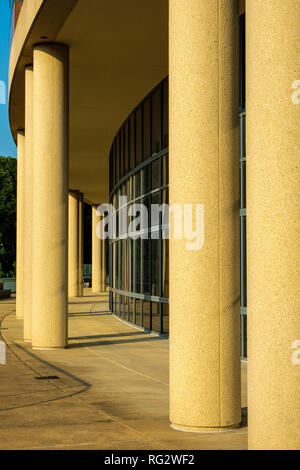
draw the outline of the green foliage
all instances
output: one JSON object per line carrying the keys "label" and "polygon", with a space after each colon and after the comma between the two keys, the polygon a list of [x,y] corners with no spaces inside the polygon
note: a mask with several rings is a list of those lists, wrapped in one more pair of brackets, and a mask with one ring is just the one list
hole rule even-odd
{"label": "green foliage", "polygon": [[16,196],[17,174],[17,160],[10,157],[0,157],[0,277],[15,277],[16,267]]}

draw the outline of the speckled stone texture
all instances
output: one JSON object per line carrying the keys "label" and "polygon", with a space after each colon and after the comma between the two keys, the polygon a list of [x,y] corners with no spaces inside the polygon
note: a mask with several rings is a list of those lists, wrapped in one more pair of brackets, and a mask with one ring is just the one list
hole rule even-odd
{"label": "speckled stone texture", "polygon": [[80,222],[80,202],[78,198],[78,194],[74,192],[69,192],[68,201],[68,212],[69,216],[68,218],[69,222],[68,231],[68,297],[78,297],[80,294],[80,290],[81,286],[80,281],[79,267],[81,263],[80,256],[82,252],[80,248],[80,244],[81,239],[80,234],[81,227]]}
{"label": "speckled stone texture", "polygon": [[25,173],[24,175],[25,167],[25,134],[24,130],[19,130],[17,136],[17,208],[17,242],[16,240],[17,248],[16,272],[18,291],[18,296],[16,300],[16,314],[17,318],[24,318],[24,285],[25,281],[24,274],[24,250],[25,246],[24,241],[24,224],[25,220],[24,207],[24,203]]}
{"label": "speckled stone texture", "polygon": [[97,233],[97,225],[100,221],[100,216],[97,215],[97,205],[93,205],[92,208],[92,293],[99,293],[101,290],[101,249],[101,243],[102,241],[98,238]]}
{"label": "speckled stone texture", "polygon": [[300,338],[300,145],[299,115],[300,105],[293,104],[292,95],[295,91],[292,87],[293,82],[300,79],[300,4],[298,0],[273,1],[247,0],[246,5],[247,37],[247,191],[248,339],[249,449],[300,449],[300,365],[293,364],[292,357],[294,350],[291,345]]}
{"label": "speckled stone texture", "polygon": [[68,227],[68,175],[69,83],[68,73],[69,65],[69,52],[67,47],[59,44],[44,44],[34,47],[34,117],[33,121],[34,129],[34,159],[33,238],[33,279],[34,291],[32,299],[32,346],[39,348],[58,348],[65,347],[67,343],[67,317]]}
{"label": "speckled stone texture", "polygon": [[24,339],[31,342],[32,334],[32,245],[33,203],[33,118],[33,67],[30,65],[25,68],[25,141],[24,196],[24,244],[26,248],[24,251],[24,277],[25,281],[24,292]]}
{"label": "speckled stone texture", "polygon": [[203,204],[205,209],[205,239],[203,249],[196,251],[186,251],[186,240],[170,240],[170,417],[172,424],[182,429],[218,429],[238,425],[241,420],[240,369],[239,258],[239,192],[238,45],[239,17],[238,2],[231,0],[220,1],[212,0],[170,0],[170,204]]}

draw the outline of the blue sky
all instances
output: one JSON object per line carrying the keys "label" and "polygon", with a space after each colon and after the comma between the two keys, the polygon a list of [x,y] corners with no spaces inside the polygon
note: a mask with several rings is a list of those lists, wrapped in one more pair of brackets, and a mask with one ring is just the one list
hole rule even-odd
{"label": "blue sky", "polygon": [[[9,156],[16,157],[17,152],[16,147],[12,138],[10,130],[8,117],[7,92],[8,72],[9,50],[10,13],[9,0],[0,0],[0,156]],[[3,97],[4,87],[5,89],[5,94]],[[6,104],[2,104],[4,100]]]}

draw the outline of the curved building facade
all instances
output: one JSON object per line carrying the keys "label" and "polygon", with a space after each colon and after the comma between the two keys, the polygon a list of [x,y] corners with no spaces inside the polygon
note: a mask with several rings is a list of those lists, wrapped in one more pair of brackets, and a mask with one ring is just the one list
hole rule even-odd
{"label": "curved building facade", "polygon": [[[152,215],[151,207],[154,205],[163,207],[168,201],[168,78],[166,78],[136,107],[121,127],[114,140],[110,154],[110,201],[116,212],[116,237],[109,241],[110,265],[110,303],[111,311],[126,320],[145,329],[163,334],[169,334],[169,245],[166,228],[163,224],[163,211],[161,211],[158,218]],[[133,204],[138,211],[140,203],[144,206],[146,221],[143,227],[137,226],[134,233],[129,219],[129,227],[125,234],[121,232],[120,221],[125,213],[125,217],[133,211]]]}

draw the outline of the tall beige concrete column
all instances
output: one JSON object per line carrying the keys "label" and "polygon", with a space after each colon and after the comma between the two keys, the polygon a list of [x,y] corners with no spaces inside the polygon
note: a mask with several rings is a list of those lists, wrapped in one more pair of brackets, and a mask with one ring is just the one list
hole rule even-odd
{"label": "tall beige concrete column", "polygon": [[300,87],[300,4],[298,0],[264,2],[253,0],[246,2],[247,34],[246,42],[247,70],[247,211],[248,317],[248,403],[249,449],[300,449],[300,237],[300,167],[299,163],[300,149],[299,115],[300,111],[299,91]]}
{"label": "tall beige concrete column", "polygon": [[79,296],[83,296],[83,274],[84,252],[84,213],[83,215],[84,205],[83,194],[79,192],[78,197],[78,202],[79,208],[78,206],[79,218],[79,237],[78,241],[79,247],[79,267],[78,271],[79,281]]}
{"label": "tall beige concrete column", "polygon": [[101,246],[102,240],[98,238],[97,233],[97,225],[100,221],[100,218],[97,214],[97,205],[93,205],[92,208],[92,292],[97,293],[101,292],[102,277],[101,272]]}
{"label": "tall beige concrete column", "polygon": [[17,244],[16,277],[17,288],[16,289],[16,317],[20,319],[24,319],[24,212],[25,206],[24,201],[25,193],[24,189],[25,185],[25,134],[24,130],[19,130],[17,134]]}
{"label": "tall beige concrete column", "polygon": [[68,287],[67,283],[68,261],[67,257],[68,243],[68,159],[69,105],[68,49],[65,45],[47,43],[35,46],[34,51],[34,180],[33,257],[33,283],[34,287],[32,313],[32,345],[36,348],[61,348],[67,345],[67,311]]}
{"label": "tall beige concrete column", "polygon": [[25,67],[25,147],[24,170],[24,257],[24,341],[31,341],[32,335],[32,246],[33,204],[33,163],[34,159],[33,152],[33,66],[29,65]]}
{"label": "tall beige concrete column", "polygon": [[69,218],[68,241],[68,293],[69,297],[77,297],[83,295],[83,195],[78,191],[71,191],[69,194]]}
{"label": "tall beige concrete column", "polygon": [[106,292],[106,242],[103,238],[103,240],[101,240],[101,290],[102,292]]}
{"label": "tall beige concrete column", "polygon": [[199,231],[200,244],[192,251],[187,245],[191,240],[170,239],[170,420],[174,427],[183,430],[216,430],[238,425],[241,420],[240,362],[239,213],[239,194],[238,51],[239,29],[238,4],[235,0],[170,0],[170,73],[169,77],[170,97],[170,158],[170,204],[193,204],[194,228],[196,205],[204,205],[204,244],[201,243],[203,223]]}
{"label": "tall beige concrete column", "polygon": [[77,194],[70,192],[68,197],[69,203],[68,205],[69,209],[69,217],[68,240],[68,293],[69,297],[79,297],[79,203],[78,199]]}

